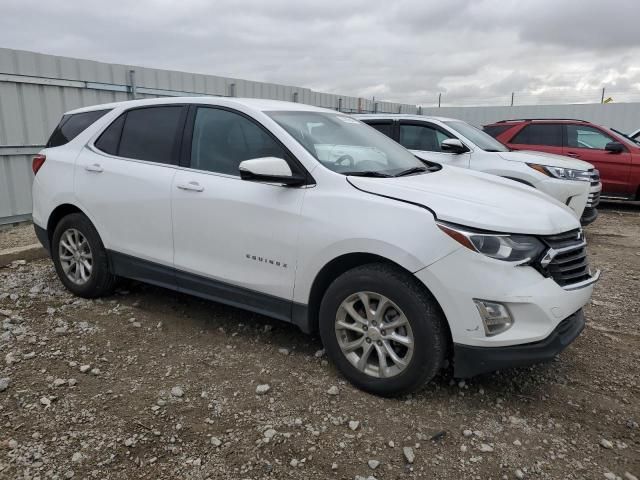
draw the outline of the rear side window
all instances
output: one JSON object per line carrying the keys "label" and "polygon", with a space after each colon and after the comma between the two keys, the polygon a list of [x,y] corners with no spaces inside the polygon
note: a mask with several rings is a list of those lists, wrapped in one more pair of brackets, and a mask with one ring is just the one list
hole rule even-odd
{"label": "rear side window", "polygon": [[483,127],[483,130],[488,134],[495,138],[513,126],[513,124],[509,125],[491,125]]}
{"label": "rear side window", "polygon": [[128,158],[167,164],[173,163],[176,140],[180,132],[182,121],[183,105],[173,106],[151,107],[131,110],[126,112],[117,119],[106,129],[95,143],[96,147],[105,152],[110,154]]}
{"label": "rear side window", "polygon": [[400,124],[400,139],[399,143],[409,150],[415,150],[441,152],[441,145],[442,141],[455,137],[434,127],[425,125]]}
{"label": "rear side window", "polygon": [[368,125],[382,133],[391,138],[393,138],[393,126],[392,122],[372,122],[372,123],[365,121]]}
{"label": "rear side window", "polygon": [[104,110],[98,110],[68,115],[64,115],[50,137],[46,145],[47,148],[56,147],[66,144],[72,140],[97,120],[110,111],[109,108]]}
{"label": "rear side window", "polygon": [[513,139],[510,143],[516,144],[539,145],[562,147],[562,124],[529,124],[522,129]]}

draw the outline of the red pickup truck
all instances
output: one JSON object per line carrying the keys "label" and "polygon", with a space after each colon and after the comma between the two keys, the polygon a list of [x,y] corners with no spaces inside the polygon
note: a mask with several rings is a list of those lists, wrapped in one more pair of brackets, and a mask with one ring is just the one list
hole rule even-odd
{"label": "red pickup truck", "polygon": [[519,119],[517,120],[505,120],[485,126],[484,130],[509,148],[516,150],[530,150],[546,152],[569,156],[591,163],[599,170],[602,184],[602,197],[632,200],[640,200],[640,144],[633,140],[609,128],[596,125],[586,121],[570,119]]}

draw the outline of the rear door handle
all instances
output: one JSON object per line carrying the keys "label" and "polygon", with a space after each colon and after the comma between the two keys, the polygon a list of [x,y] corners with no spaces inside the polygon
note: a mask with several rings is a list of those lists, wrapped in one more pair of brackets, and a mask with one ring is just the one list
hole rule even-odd
{"label": "rear door handle", "polygon": [[91,172],[99,173],[103,172],[103,169],[100,164],[96,163],[93,164],[85,166],[85,170]]}
{"label": "rear door handle", "polygon": [[574,158],[578,158],[579,156],[579,154],[574,152],[567,152],[566,155]]}
{"label": "rear door handle", "polygon": [[177,186],[178,189],[197,192],[202,192],[205,188],[198,183],[199,182],[192,181],[191,182],[179,184]]}

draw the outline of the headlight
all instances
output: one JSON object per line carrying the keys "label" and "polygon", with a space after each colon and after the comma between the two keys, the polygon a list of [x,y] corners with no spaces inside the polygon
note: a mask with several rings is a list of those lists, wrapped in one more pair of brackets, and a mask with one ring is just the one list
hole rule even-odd
{"label": "headlight", "polygon": [[521,264],[526,264],[537,258],[541,254],[545,248],[543,244],[537,238],[526,235],[479,232],[468,228],[455,225],[438,222],[437,225],[442,231],[462,245],[469,249],[495,259]]}
{"label": "headlight", "polygon": [[589,171],[566,168],[527,163],[528,166],[550,177],[567,180],[578,181],[582,181],[591,182],[591,174]]}

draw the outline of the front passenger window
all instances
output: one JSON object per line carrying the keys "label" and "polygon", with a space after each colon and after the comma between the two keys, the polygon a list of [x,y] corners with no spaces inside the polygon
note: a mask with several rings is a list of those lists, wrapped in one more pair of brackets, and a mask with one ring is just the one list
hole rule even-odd
{"label": "front passenger window", "polygon": [[607,143],[616,141],[614,139],[606,135],[597,129],[589,126],[579,125],[567,125],[567,142],[569,147],[576,148],[582,148],[604,150]]}
{"label": "front passenger window", "polygon": [[190,166],[195,169],[225,174],[239,176],[239,164],[245,160],[264,157],[276,157],[285,159],[286,155],[284,150],[276,141],[254,122],[239,114],[221,109],[203,107],[197,109],[193,131]]}

